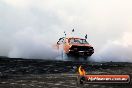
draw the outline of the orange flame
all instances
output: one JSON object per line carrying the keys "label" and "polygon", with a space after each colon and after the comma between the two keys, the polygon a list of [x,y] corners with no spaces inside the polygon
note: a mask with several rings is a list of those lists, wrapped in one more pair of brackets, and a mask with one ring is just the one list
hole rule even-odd
{"label": "orange flame", "polygon": [[86,71],[81,67],[83,66],[79,66],[78,71],[80,75],[81,76],[85,76],[86,75]]}

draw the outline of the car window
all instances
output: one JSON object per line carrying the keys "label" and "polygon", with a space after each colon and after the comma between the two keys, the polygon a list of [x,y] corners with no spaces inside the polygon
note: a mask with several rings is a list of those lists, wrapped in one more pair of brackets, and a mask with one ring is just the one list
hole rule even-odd
{"label": "car window", "polygon": [[75,44],[87,44],[89,43],[85,40],[87,39],[70,39],[70,42],[68,43]]}

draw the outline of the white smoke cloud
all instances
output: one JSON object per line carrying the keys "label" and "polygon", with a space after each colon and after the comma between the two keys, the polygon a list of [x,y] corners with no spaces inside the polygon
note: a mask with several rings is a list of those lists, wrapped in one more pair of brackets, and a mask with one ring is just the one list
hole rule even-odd
{"label": "white smoke cloud", "polygon": [[56,49],[54,47],[53,49],[53,45],[54,43],[48,41],[50,41],[49,38],[47,38],[36,31],[34,31],[31,29],[25,29],[27,30],[23,30],[18,32],[14,35],[15,38],[13,39],[15,39],[12,44],[12,48],[11,48],[9,53],[9,57],[18,58],[25,58],[40,59],[52,59],[58,56],[58,53]]}
{"label": "white smoke cloud", "polygon": [[125,32],[122,38],[118,40],[112,41],[110,41],[103,47],[102,48],[100,51],[101,52],[95,53],[95,54],[91,59],[95,61],[103,61],[107,62],[111,61],[118,62],[132,62],[132,53],[131,55],[132,49],[132,39],[131,41],[132,37],[132,32]]}
{"label": "white smoke cloud", "polygon": [[[88,0],[33,0],[0,0],[0,55],[3,56],[17,57],[36,58],[41,58],[45,55],[47,59],[51,57],[46,56],[47,52],[52,53],[54,57],[56,54],[54,56],[54,50],[52,50],[52,44],[57,42],[55,41],[57,41],[59,37],[62,37],[64,31],[69,32],[74,28],[76,33],[79,31],[79,35],[88,34],[88,42],[93,45],[95,49],[95,54],[93,55],[101,56],[105,56],[109,55],[110,58],[112,56],[108,54],[105,54],[108,52],[113,54],[114,55],[124,54],[121,56],[128,59],[121,59],[121,60],[130,61],[128,58],[131,58],[129,51],[131,52],[131,35],[132,34],[127,31],[131,31],[132,27],[131,25],[132,21],[132,4],[131,6],[132,1],[130,0],[125,1],[123,0]],[[122,52],[117,53],[121,48]],[[113,49],[114,48],[116,52],[114,54]],[[111,59],[106,59],[107,62]],[[113,42],[108,43],[106,42],[111,41]],[[119,61],[120,61],[119,59],[115,59]],[[46,53],[42,53],[42,52],[46,52]],[[101,54],[98,53],[100,52]]]}

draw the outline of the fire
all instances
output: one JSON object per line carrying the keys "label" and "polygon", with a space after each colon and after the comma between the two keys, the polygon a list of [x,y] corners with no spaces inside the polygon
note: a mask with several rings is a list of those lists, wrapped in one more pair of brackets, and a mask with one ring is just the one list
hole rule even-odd
{"label": "fire", "polygon": [[83,66],[79,66],[78,71],[80,75],[81,76],[85,76],[86,75],[86,71],[81,67]]}

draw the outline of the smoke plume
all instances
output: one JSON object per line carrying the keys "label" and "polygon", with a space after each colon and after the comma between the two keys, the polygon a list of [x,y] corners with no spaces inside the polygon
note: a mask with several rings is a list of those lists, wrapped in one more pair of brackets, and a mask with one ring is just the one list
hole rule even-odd
{"label": "smoke plume", "polygon": [[9,53],[9,57],[18,58],[22,58],[37,59],[54,59],[57,55],[58,52],[57,51],[53,46],[54,43],[50,42],[49,38],[45,38],[47,37],[41,35],[38,33],[36,32],[38,31],[33,31],[30,29],[25,29],[27,30],[23,30],[18,32],[14,35],[15,38],[13,39],[15,39],[12,44],[12,48],[11,48]]}
{"label": "smoke plume", "polygon": [[83,36],[88,35],[88,42],[94,47],[95,51],[94,55],[90,58],[94,61],[119,61],[127,62],[132,61],[132,57],[131,53],[132,49],[132,31],[131,33],[132,27],[131,25],[132,21],[132,0],[76,0],[0,0],[0,56],[18,57],[23,58],[30,58],[49,59],[53,59],[58,56],[58,51],[52,47],[56,44],[56,43],[60,37],[63,37],[63,33],[65,30],[68,34],[74,27],[76,34]]}
{"label": "smoke plume", "polygon": [[110,62],[108,61],[121,62],[132,62],[132,39],[131,41],[132,37],[132,32],[125,32],[124,35],[121,40],[110,41],[105,45],[104,46],[98,53],[94,53],[96,54],[92,56],[91,59],[98,62],[99,60],[99,62],[101,61]]}

